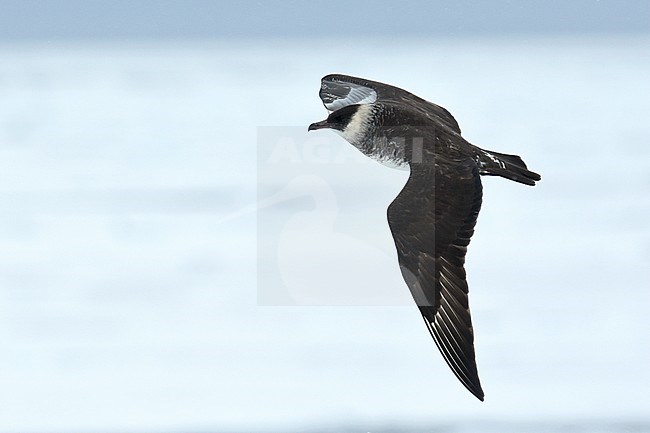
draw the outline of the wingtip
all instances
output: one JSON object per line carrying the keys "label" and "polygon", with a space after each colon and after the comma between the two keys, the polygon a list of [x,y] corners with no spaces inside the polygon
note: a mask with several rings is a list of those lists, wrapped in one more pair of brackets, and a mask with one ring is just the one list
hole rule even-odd
{"label": "wingtip", "polygon": [[480,384],[481,383],[475,384],[468,384],[461,382],[469,392],[482,402],[484,401],[484,397],[485,397],[483,390]]}

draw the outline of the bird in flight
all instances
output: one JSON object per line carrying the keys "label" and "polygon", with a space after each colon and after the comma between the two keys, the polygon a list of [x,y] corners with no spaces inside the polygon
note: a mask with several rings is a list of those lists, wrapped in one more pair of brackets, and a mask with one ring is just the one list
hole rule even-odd
{"label": "bird in flight", "polygon": [[364,154],[390,167],[410,170],[410,175],[404,187],[388,208],[388,220],[398,254],[399,265],[404,279],[442,356],[461,383],[482,402],[484,398],[475,360],[474,337],[468,300],[468,287],[464,265],[468,245],[472,236],[482,201],[481,175],[499,176],[531,186],[541,179],[540,175],[529,170],[521,157],[484,150],[465,140],[455,119],[446,109],[397,87],[365,79],[332,73],[322,78],[319,96],[330,113],[326,120],[311,124],[307,130],[333,129]]}

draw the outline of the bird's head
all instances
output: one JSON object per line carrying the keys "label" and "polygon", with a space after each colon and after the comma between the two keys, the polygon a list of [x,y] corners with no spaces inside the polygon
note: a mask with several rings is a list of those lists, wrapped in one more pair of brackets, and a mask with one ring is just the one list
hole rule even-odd
{"label": "bird's head", "polygon": [[331,113],[326,120],[310,124],[308,128],[309,131],[320,129],[332,129],[339,133],[349,142],[354,145],[363,141],[374,118],[374,111],[371,104],[356,104],[346,106]]}

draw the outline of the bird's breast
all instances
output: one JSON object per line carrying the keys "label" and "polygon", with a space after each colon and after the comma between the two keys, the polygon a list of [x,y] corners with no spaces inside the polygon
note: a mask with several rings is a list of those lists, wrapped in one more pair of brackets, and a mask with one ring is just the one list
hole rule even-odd
{"label": "bird's breast", "polygon": [[367,156],[388,167],[403,170],[409,169],[406,152],[406,142],[404,139],[383,137],[379,136],[369,140],[363,145],[358,148]]}

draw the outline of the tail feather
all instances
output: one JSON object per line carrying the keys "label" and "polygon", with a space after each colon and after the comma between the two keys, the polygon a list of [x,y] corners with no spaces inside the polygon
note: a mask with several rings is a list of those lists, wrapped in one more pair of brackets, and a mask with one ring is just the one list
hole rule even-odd
{"label": "tail feather", "polygon": [[500,176],[524,184],[534,186],[536,181],[540,181],[542,176],[529,170],[524,162],[519,156],[515,155],[502,154],[497,152],[489,151],[477,148],[476,156],[480,174],[485,175],[489,175]]}

